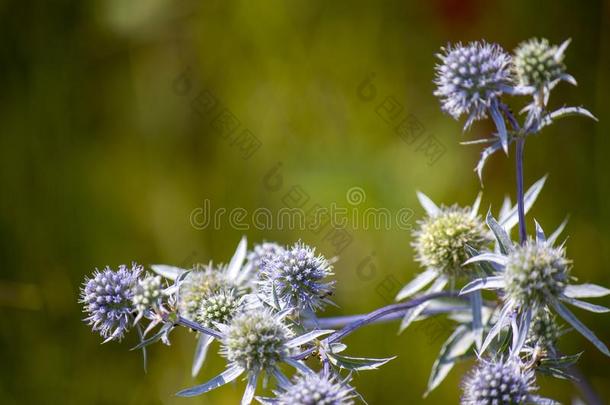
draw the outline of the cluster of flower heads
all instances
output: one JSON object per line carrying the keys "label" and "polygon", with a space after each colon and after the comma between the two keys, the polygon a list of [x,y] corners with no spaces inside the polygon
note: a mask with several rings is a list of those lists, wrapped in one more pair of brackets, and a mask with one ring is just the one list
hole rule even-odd
{"label": "cluster of flower heads", "polygon": [[[334,330],[319,329],[316,312],[324,308],[334,288],[332,263],[302,241],[286,247],[269,241],[255,246],[249,251],[243,237],[228,265],[218,265],[211,262],[188,269],[165,265],[152,265],[150,269],[158,275],[145,274],[142,265],[121,266],[117,272],[107,267],[104,271],[97,271],[83,285],[81,298],[88,321],[107,341],[120,340],[131,327],[136,326],[140,333],[140,342],[136,348],[145,350],[148,345],[160,340],[168,344],[170,332],[177,326],[183,326],[196,332],[197,343],[193,360],[192,375],[197,376],[204,362],[211,343],[218,340],[220,354],[228,362],[225,371],[205,383],[180,391],[179,396],[199,395],[243,376],[247,382],[242,404],[253,401],[260,376],[277,380],[276,398],[259,397],[260,403],[350,405],[356,395],[354,388],[349,385],[350,378],[340,375],[340,369],[355,370],[373,369],[390,360],[344,357],[338,354],[344,347],[331,339]],[[313,354],[324,363],[322,372],[315,372],[303,361]],[[284,375],[282,365],[288,365],[296,370],[292,380]],[[145,330],[140,327],[142,319],[149,322]]]}
{"label": "cluster of flower heads", "polygon": [[[445,314],[456,324],[433,365],[426,395],[440,384],[457,362],[470,358],[476,363],[463,382],[462,405],[531,404],[548,405],[557,403],[536,394],[535,378],[540,373],[562,378],[572,378],[567,367],[575,363],[581,355],[564,355],[557,347],[561,336],[570,330],[561,321],[581,334],[609,358],[608,347],[568,309],[567,305],[597,313],[610,313],[610,309],[580,299],[610,296],[610,290],[594,284],[574,284],[571,260],[567,257],[565,243],[556,243],[566,223],[548,236],[536,221],[534,236],[527,238],[524,218],[542,191],[547,176],[534,183],[524,194],[521,181],[516,206],[506,197],[496,218],[489,209],[485,217],[480,216],[481,192],[471,206],[438,205],[423,193],[416,193],[425,213],[412,234],[415,260],[424,270],[398,292],[395,303],[362,316],[324,319],[317,315],[329,302],[334,289],[333,262],[300,241],[288,247],[268,241],[248,249],[244,237],[227,265],[208,264],[195,266],[189,270],[167,265],[150,266],[157,275],[144,274],[143,267],[135,265],[97,271],[82,286],[81,301],[88,316],[84,319],[107,341],[121,340],[132,325],[139,329],[139,350],[159,340],[169,344],[169,333],[179,325],[196,332],[197,341],[191,374],[197,377],[212,342],[219,342],[219,353],[226,361],[226,369],[211,380],[179,392],[180,396],[197,396],[242,377],[247,381],[241,404],[248,404],[256,398],[261,404],[350,405],[362,398],[351,385],[351,374],[341,375],[341,370],[355,371],[376,369],[393,358],[376,359],[345,356],[343,338],[358,328],[390,315],[400,315],[400,332],[414,322]],[[475,121],[490,116],[497,130],[490,137],[473,143],[492,143],[485,148],[476,169],[480,177],[487,157],[517,140],[522,148],[526,138],[563,117],[577,115],[595,118],[582,107],[564,107],[554,111],[547,111],[550,92],[561,80],[576,84],[563,62],[568,40],[558,47],[541,38],[520,43],[512,56],[498,45],[480,42],[442,47],[435,82],[442,109],[457,119],[466,114],[465,130]],[[526,114],[522,125],[502,99],[507,95],[530,96],[531,100],[521,112]],[[273,397],[255,396],[261,377],[264,385],[274,379]],[[483,289],[496,293],[496,300],[483,300]],[[519,242],[512,241],[511,230],[519,224]],[[322,325],[341,325],[341,330],[322,329]],[[318,371],[313,371],[307,359],[316,359]],[[290,378],[284,374],[287,368],[296,370]],[[144,330],[139,322],[143,319],[149,322]]]}
{"label": "cluster of flower heads", "polygon": [[[553,111],[547,110],[551,90],[562,80],[576,86],[576,80],[569,74],[563,61],[565,52],[570,42],[566,40],[560,45],[551,45],[548,40],[534,38],[519,44],[512,55],[497,44],[491,44],[484,41],[476,41],[464,45],[460,43],[442,48],[438,56],[440,62],[436,67],[435,83],[437,87],[434,93],[440,100],[442,109],[457,120],[463,115],[468,116],[463,130],[468,130],[474,122],[491,117],[496,127],[496,131],[491,137],[464,143],[471,144],[491,143],[482,153],[478,164],[475,169],[482,180],[482,169],[490,155],[501,149],[508,153],[508,146],[515,140],[538,132],[558,119],[572,115],[578,115],[595,119],[591,113],[582,107],[563,107]],[[520,126],[515,119],[506,117],[511,112],[502,97],[513,96],[532,96],[531,102],[524,107],[522,112],[527,114],[524,125]]]}
{"label": "cluster of flower heads", "polygon": [[[610,312],[608,308],[580,300],[609,295],[610,290],[593,284],[573,284],[572,263],[566,254],[565,243],[556,244],[566,222],[548,237],[536,221],[534,237],[526,237],[525,216],[542,190],[546,175],[523,194],[518,188],[518,204],[514,207],[507,198],[497,218],[489,211],[484,220],[477,214],[480,202],[480,195],[472,207],[438,206],[422,193],[417,195],[426,213],[413,234],[415,258],[425,270],[398,293],[396,300],[438,292],[448,284],[461,287],[459,295],[470,303],[463,308],[445,304],[457,325],[434,364],[428,385],[428,393],[439,385],[457,361],[473,353],[478,359],[474,369],[464,381],[462,403],[471,405],[522,403],[551,404],[556,402],[534,394],[536,374],[541,373],[561,378],[572,378],[567,369],[580,355],[564,355],[556,348],[561,336],[569,330],[558,323],[558,318],[581,334],[603,353],[610,357],[610,352],[604,343],[571,312],[565,304],[598,313]],[[577,115],[595,119],[593,115],[582,107],[563,107],[553,111],[547,110],[551,91],[561,80],[576,85],[563,62],[569,40],[560,45],[551,45],[547,39],[531,39],[520,44],[511,56],[498,45],[479,42],[442,48],[435,82],[442,109],[456,119],[466,114],[465,130],[475,121],[491,117],[496,129],[489,137],[466,144],[492,144],[484,149],[476,169],[480,179],[487,158],[500,149],[507,150],[514,140],[521,151],[528,136],[539,133],[543,128],[566,116]],[[401,330],[415,320],[424,319],[425,307],[443,308],[442,300],[429,300],[404,314]],[[503,99],[508,96],[530,96],[530,101],[521,112],[526,115],[521,124]],[[496,301],[483,301],[482,289],[497,293]],[[520,224],[519,242],[513,242],[510,230]],[[522,187],[522,171],[516,173]],[[424,294],[419,293],[433,282]]]}

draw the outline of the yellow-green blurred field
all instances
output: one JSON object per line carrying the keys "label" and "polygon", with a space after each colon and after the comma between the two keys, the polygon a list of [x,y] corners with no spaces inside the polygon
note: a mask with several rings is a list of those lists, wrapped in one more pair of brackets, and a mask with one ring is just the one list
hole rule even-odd
{"label": "yellow-green blurred field", "polygon": [[[367,195],[360,208],[413,209],[412,224],[422,213],[414,193],[420,189],[439,202],[470,204],[480,188],[474,170],[480,147],[459,145],[459,141],[488,134],[492,127],[478,123],[471,134],[462,135],[461,125],[440,111],[438,100],[432,95],[435,53],[449,41],[484,39],[501,43],[508,51],[531,36],[544,36],[557,43],[572,37],[565,64],[580,86],[559,85],[550,104],[585,105],[601,120],[597,123],[577,118],[562,121],[526,144],[525,180],[528,185],[549,172],[548,182],[531,215],[552,229],[570,214],[568,252],[579,280],[610,286],[610,3],[601,1],[496,1],[469,0],[399,1],[279,1],[107,0],[103,1],[0,1],[0,314],[0,404],[236,404],[241,396],[243,382],[195,399],[175,398],[175,391],[193,384],[190,373],[194,336],[182,330],[173,334],[173,346],[153,346],[147,375],[142,370],[140,354],[128,351],[136,339],[103,345],[83,322],[77,295],[81,281],[93,268],[132,262],[177,264],[228,260],[243,233],[252,242],[271,240],[287,243],[302,239],[330,257],[338,253],[336,239],[321,233],[282,228],[239,230],[223,222],[217,227],[192,226],[192,212],[209,201],[212,208],[279,211],[297,189],[307,206],[349,206],[345,194],[356,187]],[[350,243],[340,251],[336,267],[337,290],[334,300],[341,308],[328,310],[328,315],[366,312],[390,302],[393,281],[403,283],[419,271],[412,257],[410,232],[403,229],[378,230],[348,229]],[[377,371],[359,373],[354,382],[370,404],[422,403],[429,371],[442,342],[437,333],[417,326],[398,336],[396,323],[358,330],[348,341],[354,354],[399,357]],[[610,401],[610,361],[574,332],[561,345],[567,353],[585,348],[581,369],[605,401]],[[484,205],[498,209],[505,193],[515,194],[513,161],[497,153],[486,167]],[[388,100],[400,105],[399,119],[415,120],[423,137],[433,137],[445,151],[433,164],[424,149],[399,137],[395,121],[385,122],[382,108]],[[458,403],[460,377],[469,367],[459,366],[424,403]],[[542,392],[567,404],[576,393],[571,383],[541,379]],[[604,342],[610,343],[610,317],[576,311]],[[223,136],[216,117],[223,111],[237,126],[236,132],[257,140],[255,151],[235,137]],[[224,365],[214,354],[197,381],[214,376]]]}

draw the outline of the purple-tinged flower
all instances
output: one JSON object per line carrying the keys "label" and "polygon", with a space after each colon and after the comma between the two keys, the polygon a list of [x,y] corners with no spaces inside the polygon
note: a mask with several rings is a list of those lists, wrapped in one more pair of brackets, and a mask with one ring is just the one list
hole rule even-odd
{"label": "purple-tinged flower", "polygon": [[242,405],[250,404],[254,397],[257,384],[261,373],[274,377],[281,382],[287,381],[279,366],[283,363],[291,366],[303,373],[314,373],[308,367],[294,356],[300,347],[308,344],[319,337],[334,332],[330,330],[314,330],[295,337],[294,333],[283,320],[291,311],[284,311],[277,313],[259,307],[246,312],[242,312],[233,317],[229,324],[216,324],[220,332],[221,353],[228,361],[227,368],[220,374],[206,383],[181,391],[176,395],[187,397],[199,395],[205,393],[234,380],[245,373],[248,382],[242,400]]}
{"label": "purple-tinged flower", "polygon": [[442,62],[436,66],[436,74],[435,83],[438,89],[433,93],[440,99],[443,110],[457,120],[463,114],[468,116],[464,129],[468,129],[474,121],[486,118],[489,109],[492,114],[497,111],[497,100],[505,91],[510,91],[511,79],[511,73],[510,68],[511,58],[498,44],[492,44],[482,41],[478,41],[464,45],[460,43],[441,48],[442,53],[436,55]]}
{"label": "purple-tinged flower", "polygon": [[281,308],[295,308],[300,312],[309,312],[317,310],[329,302],[328,297],[334,291],[334,282],[327,281],[328,276],[333,275],[332,266],[327,259],[320,255],[316,255],[315,250],[300,242],[280,253],[272,260],[265,263],[259,275],[259,285],[264,300],[269,303],[275,304],[277,300]]}
{"label": "purple-tinged flower", "polygon": [[255,244],[251,251],[248,252],[246,266],[249,266],[254,273],[256,274],[264,267],[266,263],[270,262],[285,251],[284,247],[274,242],[264,242],[260,244]]}
{"label": "purple-tinged flower", "polygon": [[499,253],[483,253],[470,258],[465,264],[478,262],[485,263],[494,270],[493,274],[486,277],[475,279],[463,288],[459,294],[468,294],[482,289],[502,290],[504,303],[497,316],[495,324],[490,330],[481,349],[481,353],[504,328],[511,327],[515,338],[511,351],[519,353],[525,343],[532,321],[539,312],[548,309],[552,309],[600,350],[604,354],[610,357],[610,352],[605,344],[590,330],[566,307],[564,303],[596,313],[605,313],[610,312],[609,308],[583,301],[578,298],[601,297],[610,294],[610,290],[593,284],[573,285],[569,283],[571,262],[566,258],[563,244],[559,247],[553,247],[564,225],[547,238],[541,226],[536,221],[536,238],[528,240],[522,245],[513,243],[505,229],[488,213],[487,222],[496,237],[499,248]]}
{"label": "purple-tinged flower", "polygon": [[524,367],[520,363],[518,359],[511,359],[507,361],[491,361],[481,360],[472,372],[463,382],[463,396],[461,400],[461,405],[485,405],[508,404],[554,404],[554,401],[532,394],[538,389],[535,385],[535,376],[533,371]]}
{"label": "purple-tinged flower", "polygon": [[275,398],[266,398],[258,397],[257,400],[264,405],[350,405],[354,404],[354,399],[357,395],[355,389],[349,385],[350,377],[342,380],[328,372],[321,371],[315,374],[297,374],[292,383],[281,386],[279,390],[274,391]]}
{"label": "purple-tinged flower", "polygon": [[135,263],[129,268],[122,264],[116,272],[107,266],[103,271],[96,270],[91,278],[86,279],[81,289],[80,302],[84,304],[84,311],[89,315],[84,319],[91,326],[93,331],[99,332],[106,342],[113,340],[121,340],[128,328],[134,311],[133,302],[133,289],[143,268]]}

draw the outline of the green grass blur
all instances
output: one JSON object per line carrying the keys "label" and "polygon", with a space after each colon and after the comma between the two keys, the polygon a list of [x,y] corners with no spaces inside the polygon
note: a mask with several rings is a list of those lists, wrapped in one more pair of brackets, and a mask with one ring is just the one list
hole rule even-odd
{"label": "green grass blur", "polygon": [[[462,135],[461,125],[442,113],[432,91],[434,55],[446,42],[484,38],[512,49],[522,40],[541,35],[557,43],[571,36],[566,62],[580,86],[559,85],[551,104],[586,105],[601,121],[597,123],[578,118],[563,121],[526,144],[526,184],[549,172],[550,176],[532,214],[551,230],[570,213],[568,252],[574,263],[574,274],[584,281],[610,285],[610,7],[609,2],[440,0],[428,1],[236,1],[105,0],[87,1],[0,1],[0,315],[0,403],[11,404],[236,404],[244,385],[229,386],[197,399],[178,399],[173,393],[194,383],[189,374],[194,337],[186,331],[175,332],[172,347],[153,346],[147,375],[142,371],[140,354],[128,351],[135,339],[104,345],[83,323],[77,294],[82,279],[96,267],[132,262],[189,265],[193,262],[226,261],[243,233],[252,241],[275,240],[286,243],[302,239],[332,257],[337,247],[325,235],[286,229],[233,229],[224,221],[219,228],[194,229],[189,222],[190,213],[208,199],[213,208],[280,209],[294,186],[308,195],[307,208],[315,204],[346,206],[346,191],[357,186],[367,195],[360,208],[414,209],[415,219],[423,214],[414,196],[420,189],[439,202],[470,204],[480,188],[473,170],[480,148],[459,146],[459,140],[488,134],[491,127],[478,123],[471,134]],[[442,342],[424,328],[414,328],[397,337],[397,324],[368,327],[349,337],[350,354],[399,357],[378,371],[357,374],[355,384],[370,404],[421,403],[431,366]],[[341,253],[336,268],[338,309],[328,310],[328,315],[367,312],[388,302],[387,295],[380,292],[389,279],[404,282],[419,271],[413,260],[409,232],[402,230],[350,230],[351,243]],[[433,166],[418,146],[404,142],[379,115],[378,106],[392,96],[402,107],[401,117],[413,116],[446,150]],[[565,353],[586,349],[580,366],[605,401],[610,401],[610,362],[574,332],[561,344]],[[240,122],[238,132],[247,129],[262,143],[247,160],[240,145],[218,135],[212,115],[201,111],[210,96]],[[513,162],[498,154],[487,164],[484,206],[498,208],[505,193],[515,194]],[[425,403],[456,403],[459,397],[459,380],[470,364],[459,366]],[[542,392],[567,404],[575,394],[572,384],[541,379]],[[606,343],[610,343],[610,317],[576,311]],[[214,376],[224,364],[213,354],[197,381]],[[376,92],[363,96],[359,85],[370,77]],[[277,167],[282,180],[270,186],[269,173]]]}

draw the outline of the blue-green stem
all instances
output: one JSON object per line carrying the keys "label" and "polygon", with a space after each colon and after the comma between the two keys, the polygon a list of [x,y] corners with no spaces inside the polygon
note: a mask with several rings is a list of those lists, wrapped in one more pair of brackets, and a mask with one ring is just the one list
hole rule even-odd
{"label": "blue-green stem", "polygon": [[510,123],[516,134],[516,154],[515,158],[516,164],[517,194],[518,215],[519,223],[519,239],[521,244],[523,245],[527,238],[526,224],[525,219],[524,196],[523,164],[523,158],[525,142],[525,136],[518,122],[508,107],[503,102],[500,106],[504,114]]}
{"label": "blue-green stem", "polygon": [[[356,330],[373,322],[379,319],[394,313],[404,311],[415,307],[422,304],[427,301],[439,298],[449,298],[458,296],[458,292],[449,291],[447,292],[438,292],[425,295],[418,297],[406,302],[391,304],[378,309],[350,323],[338,331],[330,335],[326,340],[328,344],[338,342]],[[310,348],[295,356],[293,358],[297,360],[306,358],[315,352],[316,348]]]}
{"label": "blue-green stem", "polygon": [[523,157],[525,142],[525,138],[519,136],[516,141],[516,166],[517,188],[518,220],[519,218],[519,237],[521,245],[523,245],[527,239],[527,235],[525,219],[523,174]]}

